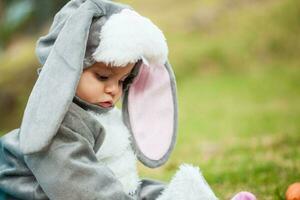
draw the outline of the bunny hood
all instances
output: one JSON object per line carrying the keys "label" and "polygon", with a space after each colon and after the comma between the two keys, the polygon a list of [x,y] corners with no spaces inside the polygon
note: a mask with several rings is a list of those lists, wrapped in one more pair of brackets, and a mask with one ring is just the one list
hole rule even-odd
{"label": "bunny hood", "polygon": [[123,90],[123,103],[122,108],[124,121],[131,133],[132,145],[140,161],[150,167],[157,167],[166,162],[175,144],[177,128],[177,108],[176,85],[173,72],[167,58],[168,50],[163,33],[148,19],[140,15],[127,6],[109,1],[103,0],[71,0],[56,16],[48,34],[38,40],[36,52],[40,62],[43,67],[29,98],[23,117],[20,132],[20,147],[24,154],[35,153],[46,149],[55,135],[73,99],[83,69],[98,61],[121,67],[129,63],[138,63],[138,69],[136,77],[130,85]]}

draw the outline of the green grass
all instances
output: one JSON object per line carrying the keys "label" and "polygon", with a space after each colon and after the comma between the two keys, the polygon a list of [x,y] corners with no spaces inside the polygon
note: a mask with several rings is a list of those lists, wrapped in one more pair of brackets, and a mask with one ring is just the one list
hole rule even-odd
{"label": "green grass", "polygon": [[[175,29],[171,23],[166,25],[168,37],[171,48],[170,56],[178,78],[179,104],[180,108],[179,131],[178,142],[175,151],[166,166],[155,170],[150,170],[140,166],[143,175],[166,180],[170,180],[180,164],[184,162],[191,163],[200,167],[212,188],[221,199],[230,199],[234,193],[243,190],[251,191],[257,195],[258,199],[284,199],[284,193],[289,184],[300,180],[300,145],[300,61],[297,55],[300,47],[299,1],[289,0],[287,1],[266,1],[250,3],[240,3],[230,8],[225,9],[224,1],[211,1],[203,6],[199,4],[189,12],[181,12],[186,20],[196,19],[194,27],[189,27],[180,20]],[[200,24],[201,20],[197,22],[197,8],[201,17],[201,11],[207,11],[213,18],[206,24]],[[183,5],[181,9],[191,9]]]}
{"label": "green grass", "polygon": [[[218,195],[223,199],[227,199],[235,192],[245,189],[255,192],[260,199],[280,199],[289,183],[300,179],[297,166],[300,162],[297,144],[300,127],[299,106],[299,92],[300,80],[299,60],[295,54],[299,48],[299,37],[295,38],[299,32],[295,27],[299,27],[299,21],[295,21],[298,7],[294,5],[295,1],[289,1],[285,4],[261,5],[257,8],[253,7],[242,13],[224,13],[224,18],[211,24],[209,33],[205,30],[171,34],[170,40],[174,50],[171,54],[179,82],[180,123],[179,134],[179,141],[174,156],[167,167],[152,173],[146,169],[145,173],[157,177],[170,178],[179,164],[183,162],[190,162],[200,166]],[[294,28],[292,32],[287,27],[288,25]]]}
{"label": "green grass", "polygon": [[245,73],[199,74],[191,77],[180,84],[178,88],[179,92],[180,118],[178,143],[176,149],[167,165],[159,170],[148,170],[142,167],[142,175],[169,180],[176,170],[178,165],[184,162],[192,163],[200,167],[211,186],[221,199],[228,199],[235,193],[242,190],[248,190],[253,192],[261,199],[280,199],[290,183],[300,180],[300,151],[299,147],[300,139],[300,95],[298,87],[300,83],[300,68],[264,68]]}

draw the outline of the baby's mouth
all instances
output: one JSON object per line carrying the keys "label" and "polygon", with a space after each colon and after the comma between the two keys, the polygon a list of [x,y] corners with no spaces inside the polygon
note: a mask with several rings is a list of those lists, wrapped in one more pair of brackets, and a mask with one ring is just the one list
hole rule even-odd
{"label": "baby's mouth", "polygon": [[102,106],[100,107],[108,108],[113,106],[113,105],[112,101],[106,101],[104,102],[100,102],[98,105]]}

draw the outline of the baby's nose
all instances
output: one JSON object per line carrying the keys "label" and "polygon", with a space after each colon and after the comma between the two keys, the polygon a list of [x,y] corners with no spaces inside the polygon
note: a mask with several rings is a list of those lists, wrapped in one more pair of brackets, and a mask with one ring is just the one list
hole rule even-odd
{"label": "baby's nose", "polygon": [[119,90],[119,86],[118,83],[112,82],[108,84],[107,84],[105,88],[105,92],[111,94],[111,95],[115,95],[118,91]]}

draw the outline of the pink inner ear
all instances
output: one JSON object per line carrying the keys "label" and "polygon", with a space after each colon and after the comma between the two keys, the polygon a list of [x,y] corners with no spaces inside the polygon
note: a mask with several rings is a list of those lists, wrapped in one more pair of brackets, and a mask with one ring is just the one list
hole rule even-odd
{"label": "pink inner ear", "polygon": [[128,109],[130,122],[132,131],[139,149],[147,158],[154,160],[159,160],[167,153],[172,141],[174,122],[174,105],[170,77],[168,72],[164,65],[160,65],[150,66],[142,65],[138,76],[130,87],[128,98]]}

